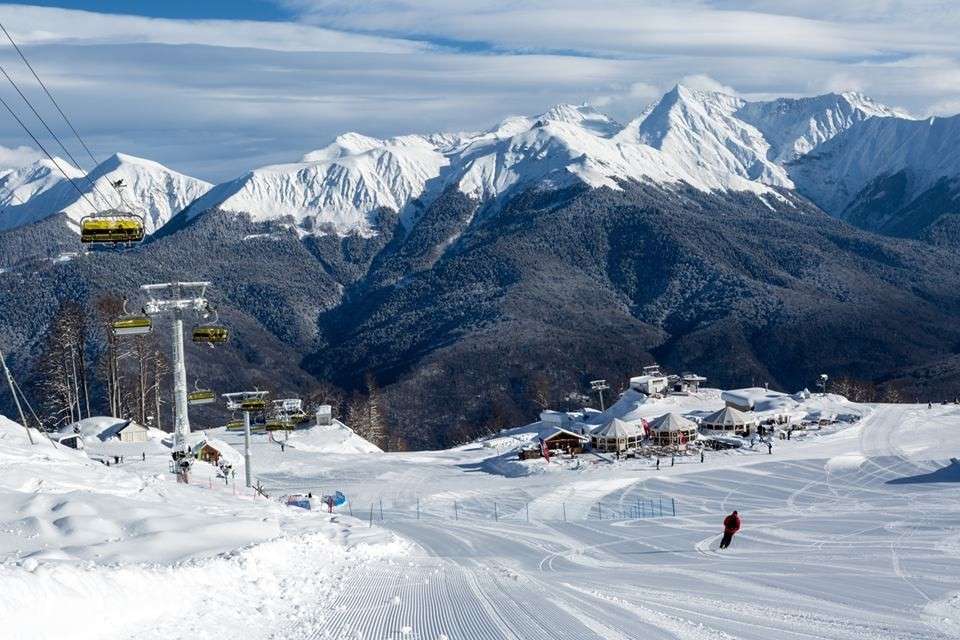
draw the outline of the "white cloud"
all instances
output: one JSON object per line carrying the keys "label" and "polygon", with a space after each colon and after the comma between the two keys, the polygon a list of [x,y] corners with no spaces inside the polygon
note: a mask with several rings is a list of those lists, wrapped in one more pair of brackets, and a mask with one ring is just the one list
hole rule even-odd
{"label": "white cloud", "polygon": [[42,152],[31,147],[22,145],[14,148],[7,147],[0,145],[0,168],[8,169],[26,166],[38,160],[44,156]]}
{"label": "white cloud", "polygon": [[709,92],[717,92],[734,96],[738,95],[737,91],[732,87],[724,84],[704,74],[685,75],[679,83],[692,89]]}
{"label": "white cloud", "polygon": [[[960,45],[954,41],[953,10],[945,11],[941,27],[932,9],[907,18],[903,4],[860,2],[870,20],[854,20],[853,3],[837,0],[823,17],[783,1],[615,0],[587,3],[564,0],[433,0],[348,3],[331,0],[293,0],[312,24],[153,19],[0,4],[0,20],[27,45],[27,53],[100,158],[117,150],[151,158],[211,181],[228,179],[256,165],[293,160],[349,129],[377,136],[486,127],[513,113],[537,114],[556,103],[592,103],[622,121],[629,120],[677,82],[739,94],[748,99],[815,94],[831,90],[860,89],[880,100],[919,114],[948,112],[960,97]],[[56,124],[55,114],[9,47],[0,47],[0,60]],[[14,148],[29,141],[8,117],[0,113],[0,143]],[[488,46],[440,46],[451,41],[487,42]],[[8,87],[0,86],[0,95],[17,100]]]}
{"label": "white cloud", "polygon": [[[424,44],[400,39],[349,33],[298,23],[219,20],[184,20],[153,18],[21,5],[0,5],[0,19],[20,45],[59,44],[84,45],[161,43],[166,44],[195,44],[224,47],[245,47],[281,51],[294,51],[407,53],[427,48]],[[4,40],[0,46],[8,46]]]}

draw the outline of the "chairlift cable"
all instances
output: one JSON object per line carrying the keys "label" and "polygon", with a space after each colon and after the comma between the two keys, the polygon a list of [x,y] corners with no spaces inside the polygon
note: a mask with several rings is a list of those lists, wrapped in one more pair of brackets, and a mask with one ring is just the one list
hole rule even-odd
{"label": "chairlift cable", "polygon": [[75,135],[78,140],[95,165],[100,163],[93,154],[77,130],[61,108],[35,70],[28,60],[23,52],[7,31],[4,25],[0,22],[0,28],[3,32],[40,85],[54,106]]}
{"label": "chairlift cable", "polygon": [[[83,169],[82,165],[76,159],[65,145],[61,138],[54,132],[46,121],[39,113],[17,84],[2,66],[0,66],[0,71],[30,109],[32,112],[58,144],[70,161],[78,168]],[[91,187],[105,202],[108,207],[110,202],[103,194],[89,176],[89,172],[86,172],[84,177]]]}
{"label": "chairlift cable", "polygon": [[97,208],[90,200],[87,195],[65,171],[37,138],[4,99],[0,96],[0,101],[7,110],[30,137],[34,142],[44,153],[90,206],[94,213],[98,212]]}

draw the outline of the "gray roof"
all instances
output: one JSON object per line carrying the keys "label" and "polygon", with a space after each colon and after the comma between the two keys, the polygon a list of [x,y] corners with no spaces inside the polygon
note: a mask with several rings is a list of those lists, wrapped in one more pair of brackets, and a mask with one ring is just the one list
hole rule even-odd
{"label": "gray roof", "polygon": [[615,438],[623,438],[640,437],[643,435],[641,429],[634,424],[626,422],[617,418],[612,418],[608,422],[594,430],[591,434],[595,437],[612,439]]}
{"label": "gray roof", "polygon": [[694,430],[698,429],[696,423],[680,415],[673,413],[668,413],[655,419],[650,423],[651,431],[663,433]]}
{"label": "gray roof", "polygon": [[718,411],[703,418],[702,424],[706,425],[739,426],[748,425],[757,423],[756,418],[741,411],[735,408],[728,406]]}

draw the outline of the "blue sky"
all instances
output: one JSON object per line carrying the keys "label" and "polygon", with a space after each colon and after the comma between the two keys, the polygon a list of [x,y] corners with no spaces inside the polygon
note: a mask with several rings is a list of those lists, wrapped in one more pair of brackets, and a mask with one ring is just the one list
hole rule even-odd
{"label": "blue sky", "polygon": [[[748,99],[856,90],[919,115],[960,113],[960,3],[943,0],[835,0],[829,4],[769,0],[261,0],[214,2],[104,0],[0,4],[0,19],[21,45],[101,159],[117,150],[154,159],[182,172],[218,182],[265,164],[294,161],[348,130],[375,136],[485,128],[512,114],[536,114],[560,102],[594,104],[622,121],[630,119],[677,82],[734,92]],[[24,163],[37,154],[9,116],[0,112],[0,164]],[[42,95],[12,50],[0,44],[0,64],[43,106]],[[16,101],[12,88],[0,83],[0,96]]]}

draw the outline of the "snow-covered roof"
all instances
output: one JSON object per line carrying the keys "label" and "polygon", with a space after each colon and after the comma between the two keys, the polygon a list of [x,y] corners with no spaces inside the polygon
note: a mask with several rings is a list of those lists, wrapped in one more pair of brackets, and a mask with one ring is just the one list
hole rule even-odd
{"label": "snow-covered roof", "polygon": [[590,439],[582,434],[547,423],[549,428],[544,431],[541,431],[540,437],[547,440],[559,434],[566,434],[577,438],[584,441],[590,440]]}
{"label": "snow-covered roof", "polygon": [[650,423],[650,427],[653,432],[668,433],[693,430],[697,429],[697,425],[692,421],[682,416],[675,413],[668,413],[655,419]]}
{"label": "snow-covered roof", "polygon": [[616,418],[612,418],[607,422],[596,429],[591,433],[595,437],[609,439],[614,439],[638,437],[643,435],[641,429],[634,424]]}
{"label": "snow-covered roof", "polygon": [[668,379],[667,376],[661,375],[646,375],[631,377],[629,382],[632,384],[643,384],[653,382],[665,381]]}
{"label": "snow-covered roof", "polygon": [[721,395],[722,400],[743,407],[748,407],[757,412],[776,410],[781,410],[786,406],[793,406],[796,402],[791,395],[759,387],[747,388],[723,391]]}
{"label": "snow-covered roof", "polygon": [[60,429],[60,433],[65,435],[78,434],[85,440],[97,439],[101,441],[105,441],[117,436],[120,432],[129,426],[134,425],[141,428],[145,428],[130,420],[113,417],[99,416],[84,419],[64,426]]}
{"label": "snow-covered roof", "polygon": [[726,407],[703,418],[702,424],[707,425],[738,426],[753,424],[757,422],[756,418],[745,413],[733,407]]}

